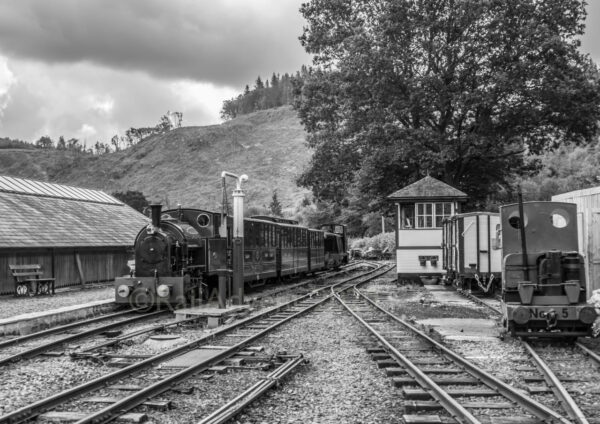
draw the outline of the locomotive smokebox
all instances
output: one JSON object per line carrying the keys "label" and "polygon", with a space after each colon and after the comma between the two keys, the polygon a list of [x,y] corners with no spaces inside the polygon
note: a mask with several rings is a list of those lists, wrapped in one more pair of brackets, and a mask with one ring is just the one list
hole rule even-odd
{"label": "locomotive smokebox", "polygon": [[150,204],[151,210],[151,218],[153,227],[157,228],[160,227],[161,221],[161,213],[162,205],[160,204],[152,204],[151,206]]}

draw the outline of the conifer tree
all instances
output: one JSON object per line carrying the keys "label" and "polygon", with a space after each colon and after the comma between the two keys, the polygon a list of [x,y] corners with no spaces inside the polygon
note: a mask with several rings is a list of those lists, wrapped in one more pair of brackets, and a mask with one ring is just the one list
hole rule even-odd
{"label": "conifer tree", "polygon": [[278,199],[277,193],[276,189],[273,193],[272,200],[269,206],[269,209],[272,215],[280,217],[282,216],[282,207]]}

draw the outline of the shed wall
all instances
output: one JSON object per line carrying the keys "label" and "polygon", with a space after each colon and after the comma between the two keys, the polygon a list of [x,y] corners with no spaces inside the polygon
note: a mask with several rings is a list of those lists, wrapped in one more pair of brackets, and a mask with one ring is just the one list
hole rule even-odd
{"label": "shed wall", "polygon": [[579,251],[584,257],[585,261],[587,294],[588,298],[592,295],[592,291],[600,288],[600,187],[576,191],[553,196],[551,200],[555,201],[568,202],[577,204],[578,234]]}
{"label": "shed wall", "polygon": [[56,288],[77,285],[81,284],[76,257],[78,253],[84,277],[84,282],[88,283],[114,280],[115,277],[125,274],[127,270],[128,253],[126,247],[116,247],[101,249],[40,249],[36,250],[24,249],[0,250],[0,294],[14,294],[14,280],[8,266],[16,264],[41,264],[45,277],[56,279]]}

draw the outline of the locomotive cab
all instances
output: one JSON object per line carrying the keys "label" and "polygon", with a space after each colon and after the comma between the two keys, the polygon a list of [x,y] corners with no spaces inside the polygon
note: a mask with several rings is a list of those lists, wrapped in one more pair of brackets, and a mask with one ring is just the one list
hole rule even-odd
{"label": "locomotive cab", "polygon": [[504,321],[513,335],[528,337],[567,336],[573,337],[589,335],[596,316],[595,310],[586,304],[584,259],[578,252],[576,204],[549,202],[527,202],[523,204],[522,218],[518,204],[508,205],[501,208],[501,221],[503,266],[503,280],[502,289]]}

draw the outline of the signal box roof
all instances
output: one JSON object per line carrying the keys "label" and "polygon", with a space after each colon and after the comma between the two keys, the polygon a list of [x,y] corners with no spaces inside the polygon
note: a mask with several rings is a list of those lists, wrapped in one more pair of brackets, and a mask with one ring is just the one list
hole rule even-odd
{"label": "signal box roof", "polygon": [[419,201],[431,201],[454,200],[460,202],[465,202],[469,198],[467,194],[443,182],[428,175],[425,177],[393,193],[387,197],[389,200],[401,203],[409,203]]}
{"label": "signal box roof", "polygon": [[99,247],[133,246],[138,231],[149,222],[147,217],[109,195],[101,191],[10,177],[0,176],[0,232],[0,248]]}

